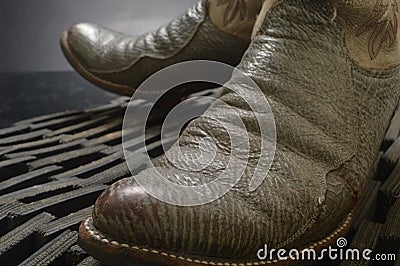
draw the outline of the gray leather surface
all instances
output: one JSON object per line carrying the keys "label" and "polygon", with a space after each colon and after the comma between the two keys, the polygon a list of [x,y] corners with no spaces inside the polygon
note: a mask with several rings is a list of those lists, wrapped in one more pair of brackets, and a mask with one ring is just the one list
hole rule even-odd
{"label": "gray leather surface", "polygon": [[74,55],[85,69],[97,78],[120,85],[127,85],[135,89],[148,77],[158,71],[170,65],[183,61],[200,59],[224,62],[231,65],[237,65],[248,46],[248,41],[240,40],[221,31],[211,22],[208,13],[208,0],[202,0],[186,13],[155,31],[142,35],[137,38],[120,33],[95,25],[86,23],[77,25],[69,30],[68,39],[68,44]]}
{"label": "gray leather surface", "polygon": [[[113,184],[98,200],[93,215],[95,226],[102,232],[138,245],[175,251],[190,254],[231,259],[255,258],[257,250],[267,244],[271,248],[302,246],[311,241],[319,240],[334,230],[351,210],[370,170],[392,113],[399,98],[399,68],[381,73],[361,69],[353,63],[343,45],[344,28],[339,18],[335,17],[325,1],[287,0],[277,5],[268,15],[260,32],[248,49],[239,67],[259,85],[268,99],[275,116],[277,131],[277,150],[273,165],[265,181],[256,191],[249,193],[247,189],[257,161],[258,149],[261,145],[255,119],[241,98],[227,90],[223,90],[221,98],[239,112],[249,132],[237,132],[237,134],[251,134],[251,156],[242,160],[248,163],[246,174],[234,189],[218,201],[197,207],[179,207],[168,205],[148,196],[136,183],[132,177]],[[182,184],[201,184],[212,180],[226,165],[229,158],[229,140],[226,134],[214,120],[200,118],[191,123],[180,138],[181,149],[189,153],[196,154],[198,144],[203,137],[210,137],[216,140],[218,149],[217,155],[212,164],[199,174],[179,169],[163,158],[156,162],[159,171],[171,181]],[[206,112],[212,116],[226,122],[233,121],[231,113],[215,105]],[[230,83],[237,87],[241,95],[255,93],[234,76]],[[178,150],[174,147],[168,152],[172,155]],[[151,176],[146,170],[139,174]]]}

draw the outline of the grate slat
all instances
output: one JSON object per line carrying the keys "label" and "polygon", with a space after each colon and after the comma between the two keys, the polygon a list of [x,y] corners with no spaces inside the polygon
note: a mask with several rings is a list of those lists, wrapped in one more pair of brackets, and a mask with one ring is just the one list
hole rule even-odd
{"label": "grate slat", "polygon": [[22,266],[38,266],[36,265],[44,266],[52,264],[57,258],[61,257],[64,253],[68,251],[68,249],[74,245],[77,239],[77,232],[66,231],[48,243],[20,264]]}
{"label": "grate slat", "polygon": [[[112,183],[123,178],[129,177],[147,167],[145,163],[138,160],[134,161],[132,174],[128,169],[122,149],[122,117],[130,98],[122,97],[109,104],[83,112],[69,112],[53,114],[22,121],[7,129],[0,129],[0,173],[5,172],[0,177],[0,224],[3,237],[16,235],[7,245],[0,259],[0,265],[16,265],[20,263],[27,265],[102,265],[86,254],[75,242],[79,223],[91,214],[93,205],[98,195]],[[366,186],[358,202],[350,232],[346,237],[353,247],[367,246],[377,252],[387,252],[400,253],[400,219],[399,215],[400,171],[400,109],[398,109],[385,136],[377,166],[368,178]],[[139,147],[143,137],[142,130],[134,120],[131,127],[124,134],[130,136],[128,159],[132,156],[136,158],[147,151],[152,158],[161,155],[160,127],[165,113],[160,109],[150,115],[146,138],[147,148]],[[176,141],[178,127],[172,126],[163,140],[167,147]],[[145,100],[132,103],[138,110],[148,104]],[[196,106],[207,106],[212,100],[196,100]],[[195,93],[199,96],[211,94],[216,91]],[[342,265],[353,265],[353,262],[343,262]],[[358,265],[366,265],[363,260]],[[8,264],[3,264],[5,258]]]}

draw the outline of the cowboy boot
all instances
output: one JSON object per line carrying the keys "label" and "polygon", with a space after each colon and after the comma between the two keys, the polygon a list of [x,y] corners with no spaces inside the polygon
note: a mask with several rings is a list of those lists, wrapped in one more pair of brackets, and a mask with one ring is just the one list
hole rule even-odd
{"label": "cowboy boot", "polygon": [[[80,225],[79,244],[91,255],[108,265],[141,265],[145,262],[151,265],[260,265],[279,261],[260,261],[256,253],[267,244],[269,249],[313,248],[319,250],[328,245],[333,245],[337,239],[345,234],[351,221],[353,209],[376,159],[381,141],[400,96],[399,39],[397,29],[398,21],[396,0],[385,1],[337,0],[288,0],[271,2],[267,0],[264,7],[265,15],[256,36],[237,68],[257,84],[268,101],[276,122],[276,150],[271,168],[262,158],[261,147],[266,144],[259,121],[270,120],[266,107],[251,113],[249,98],[255,103],[263,101],[237,70],[223,89],[220,99],[210,107],[203,116],[192,121],[181,135],[178,143],[154,163],[155,168],[143,171],[134,177],[116,182],[97,199],[92,216]],[[200,199],[214,193],[212,182],[227,168],[232,157],[231,138],[220,124],[227,124],[235,129],[231,134],[249,137],[249,153],[240,150],[235,157],[235,168],[245,166],[245,171],[236,185],[219,199],[206,204],[187,206],[170,204],[151,196],[155,192],[138,184],[139,180],[155,180],[157,172],[171,183],[188,187],[204,185],[211,188],[202,194],[186,194],[183,200]],[[249,190],[254,173],[265,173],[265,179],[255,190]],[[203,152],[207,162],[206,167],[196,171],[199,152]],[[182,194],[177,190],[167,191],[153,186],[152,188],[171,197]],[[198,146],[205,137],[216,142],[213,147]],[[237,122],[236,113],[240,116],[245,128]],[[358,45],[358,49],[353,49],[349,44]],[[188,157],[178,156],[180,151]],[[231,107],[221,106],[220,101]]]}
{"label": "cowboy boot", "polygon": [[222,0],[201,0],[198,4],[191,8],[186,13],[160,28],[156,31],[145,34],[139,37],[130,36],[107,29],[93,24],[83,23],[78,24],[63,33],[61,40],[61,47],[70,64],[86,79],[103,88],[116,93],[130,96],[147,77],[168,66],[184,61],[200,59],[215,60],[235,66],[239,63],[244,52],[248,47],[253,27],[262,4],[261,0],[226,1]]}

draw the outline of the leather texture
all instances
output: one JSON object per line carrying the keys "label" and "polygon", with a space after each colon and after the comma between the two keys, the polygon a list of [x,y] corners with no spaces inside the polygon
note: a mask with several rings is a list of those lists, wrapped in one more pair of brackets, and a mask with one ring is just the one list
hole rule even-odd
{"label": "leather texture", "polygon": [[[96,228],[108,235],[140,246],[162,249],[200,256],[234,259],[255,258],[257,250],[267,244],[269,248],[292,247],[302,247],[310,242],[320,240],[338,227],[340,223],[353,208],[376,158],[380,143],[400,95],[399,85],[400,73],[399,68],[388,71],[377,71],[362,69],[352,60],[343,44],[345,26],[325,0],[285,0],[273,7],[267,15],[263,25],[244,56],[238,68],[255,81],[263,91],[269,102],[275,117],[277,132],[277,149],[273,164],[265,180],[255,192],[248,192],[248,186],[258,158],[261,138],[254,115],[240,96],[246,94],[251,95],[255,92],[234,74],[229,83],[237,88],[237,94],[223,87],[220,99],[234,108],[240,115],[247,129],[235,133],[251,135],[251,155],[243,158],[243,163],[247,163],[245,174],[233,190],[215,202],[195,207],[182,207],[169,205],[149,196],[131,177],[115,183],[100,196],[94,207],[93,218]],[[230,143],[227,133],[214,121],[233,122],[232,113],[215,103],[206,113],[215,119],[199,118],[191,122],[180,137],[180,147],[184,153],[196,156],[199,142],[206,136],[215,140],[218,148],[215,158],[209,166],[200,172],[185,171],[175,165],[188,166],[189,162],[174,161],[174,165],[163,156],[154,164],[167,180],[183,185],[204,184],[214,179],[228,164]],[[168,151],[170,158],[176,158],[177,148],[177,144]],[[139,174],[152,179],[151,172],[145,170]]]}
{"label": "leather texture", "polygon": [[245,40],[250,40],[254,25],[256,21],[258,15],[262,6],[262,0],[242,0],[238,1],[226,0],[215,0],[210,2],[210,17],[212,22],[221,30],[231,35],[239,38]]}
{"label": "leather texture", "polygon": [[[351,55],[356,60],[358,64],[366,68],[370,68],[380,70],[388,69],[396,67],[400,65],[400,45],[398,36],[399,28],[399,1],[397,0],[329,0],[337,15],[342,18],[345,23],[346,31],[345,39],[346,47]],[[357,10],[357,12],[352,11]]]}
{"label": "leather texture", "polygon": [[[72,54],[83,68],[97,79],[105,81],[99,84],[106,88],[111,87],[114,83],[118,86],[128,86],[131,90],[124,94],[132,94],[137,87],[152,74],[170,65],[189,60],[213,60],[226,63],[235,66],[239,63],[243,54],[248,47],[250,40],[241,40],[220,30],[211,22],[208,11],[208,0],[202,0],[184,14],[156,30],[138,37],[130,36],[88,23],[80,23],[68,30],[66,42]],[[77,66],[72,62],[73,67]],[[110,87],[106,82],[111,83]]]}

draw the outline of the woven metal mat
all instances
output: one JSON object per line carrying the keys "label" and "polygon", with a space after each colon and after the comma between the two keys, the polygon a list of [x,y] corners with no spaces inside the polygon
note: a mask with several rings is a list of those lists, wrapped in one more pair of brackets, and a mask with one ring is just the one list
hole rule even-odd
{"label": "woven metal mat", "polygon": [[[0,130],[0,265],[102,265],[87,254],[76,244],[78,227],[81,221],[90,215],[95,200],[106,187],[118,180],[131,175],[124,160],[121,144],[121,131],[123,115],[129,99],[119,98],[108,105],[83,112],[67,112],[52,114],[18,122],[11,127]],[[397,264],[393,261],[387,265],[400,265],[400,186],[400,110],[397,110],[382,146],[380,158],[359,202],[351,229],[347,237],[350,248],[371,249],[376,253],[397,254]],[[162,110],[159,115],[152,116],[152,123],[155,133],[146,135],[151,157],[162,155],[158,125],[163,119]],[[369,265],[377,262],[359,261],[336,261],[335,264],[350,265]],[[140,128],[133,129],[132,133],[141,134]],[[138,165],[138,171],[147,165]],[[138,108],[145,103],[136,103]],[[211,92],[201,92],[205,95]]]}

